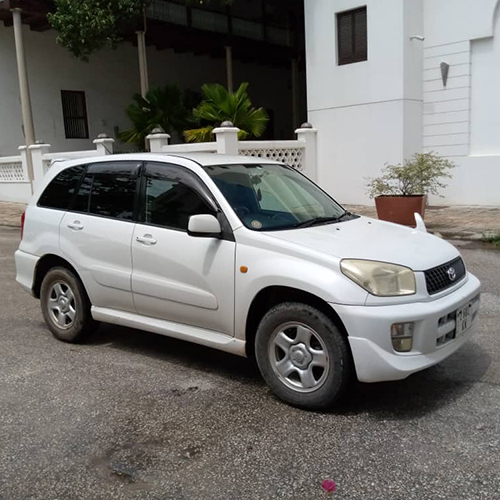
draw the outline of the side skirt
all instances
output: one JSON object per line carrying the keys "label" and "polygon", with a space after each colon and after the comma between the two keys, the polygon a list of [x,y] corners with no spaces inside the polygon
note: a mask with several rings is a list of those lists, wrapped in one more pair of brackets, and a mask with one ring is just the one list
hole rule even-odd
{"label": "side skirt", "polygon": [[93,318],[97,321],[119,325],[146,331],[191,342],[220,350],[246,358],[246,353],[245,346],[246,342],[214,331],[160,319],[143,316],[136,314],[107,308],[103,308],[92,306],[91,311]]}

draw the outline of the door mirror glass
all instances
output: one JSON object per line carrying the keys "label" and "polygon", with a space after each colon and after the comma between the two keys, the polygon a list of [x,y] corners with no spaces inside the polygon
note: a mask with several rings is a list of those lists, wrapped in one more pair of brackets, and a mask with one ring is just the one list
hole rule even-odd
{"label": "door mirror glass", "polygon": [[189,218],[188,229],[188,233],[190,236],[207,237],[219,237],[222,231],[221,226],[219,222],[215,216],[208,214],[200,214],[198,215],[194,215]]}

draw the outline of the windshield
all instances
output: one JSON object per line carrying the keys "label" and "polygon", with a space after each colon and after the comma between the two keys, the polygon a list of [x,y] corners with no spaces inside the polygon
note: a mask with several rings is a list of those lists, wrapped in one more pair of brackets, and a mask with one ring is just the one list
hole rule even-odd
{"label": "windshield", "polygon": [[239,164],[235,165],[205,166],[205,170],[220,190],[242,222],[247,228],[259,231],[285,229],[308,226],[314,223],[324,223],[337,221],[345,215],[346,211],[325,193],[305,177],[290,167],[274,164]]}

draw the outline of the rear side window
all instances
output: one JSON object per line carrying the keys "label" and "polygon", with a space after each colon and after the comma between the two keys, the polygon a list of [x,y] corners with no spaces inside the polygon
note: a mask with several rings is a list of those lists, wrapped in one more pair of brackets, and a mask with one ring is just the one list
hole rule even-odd
{"label": "rear side window", "polygon": [[38,202],[38,206],[43,207],[57,209],[67,210],[77,187],[82,174],[85,169],[85,166],[77,166],[63,170],[57,175],[46,188],[42,194]]}
{"label": "rear side window", "polygon": [[127,220],[134,220],[134,208],[137,178],[140,165],[132,162],[124,162],[122,163],[94,164],[89,167],[83,180],[73,206],[73,210],[80,212],[86,212],[99,216]]}

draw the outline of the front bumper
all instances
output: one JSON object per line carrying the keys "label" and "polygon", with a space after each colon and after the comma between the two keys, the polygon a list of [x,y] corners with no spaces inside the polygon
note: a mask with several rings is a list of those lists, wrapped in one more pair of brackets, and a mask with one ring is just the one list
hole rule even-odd
{"label": "front bumper", "polygon": [[[466,282],[459,288],[448,295],[432,301],[386,306],[349,306],[334,304],[332,306],[340,317],[347,331],[358,380],[362,382],[375,382],[401,380],[418,371],[425,369],[442,361],[462,346],[477,330],[477,312],[470,328],[457,338],[453,338],[453,331],[443,343],[442,329],[438,328],[439,320],[453,314],[458,309],[479,296],[480,282],[475,276],[469,273]],[[397,353],[393,348],[390,334],[391,324],[405,322],[414,322],[413,350],[408,353]]]}

